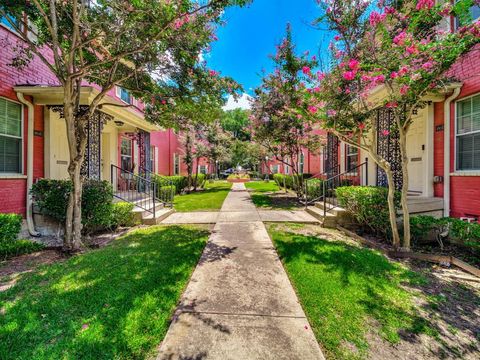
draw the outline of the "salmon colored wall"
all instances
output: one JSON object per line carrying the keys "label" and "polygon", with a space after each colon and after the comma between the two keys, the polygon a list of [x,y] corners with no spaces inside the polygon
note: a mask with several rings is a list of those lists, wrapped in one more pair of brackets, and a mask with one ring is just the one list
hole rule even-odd
{"label": "salmon colored wall", "polygon": [[[437,131],[437,126],[444,126],[444,102],[440,103],[434,103],[434,169],[434,176],[444,176],[444,130]],[[443,183],[434,184],[434,197],[443,197],[444,193],[444,187]]]}

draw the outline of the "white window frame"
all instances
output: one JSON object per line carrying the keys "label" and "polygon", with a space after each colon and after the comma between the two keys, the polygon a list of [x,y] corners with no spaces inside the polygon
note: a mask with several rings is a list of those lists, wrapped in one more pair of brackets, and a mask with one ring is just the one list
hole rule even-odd
{"label": "white window frame", "polygon": [[[353,146],[354,145],[350,145],[347,143],[345,143],[345,150],[344,148],[345,154],[345,171],[347,171],[349,170],[348,166],[349,158],[355,156],[356,158],[356,165],[354,166],[358,166],[359,164],[358,158],[359,156],[359,149]],[[356,153],[350,154],[349,153],[349,148],[352,148],[356,150]],[[352,174],[357,175],[357,170],[359,169],[357,169],[354,170],[348,173]]]}
{"label": "white window frame", "polygon": [[[456,32],[460,26],[458,22],[458,17],[456,16],[454,16],[453,28],[453,32]],[[478,19],[480,18],[480,16],[476,18],[472,18],[471,22],[473,23],[474,22]],[[480,5],[475,4],[477,5],[474,5],[471,7],[476,6],[480,6]],[[454,1],[456,2],[459,0]]]}
{"label": "white window frame", "polygon": [[[459,164],[458,163],[458,125],[459,103],[469,100],[475,97],[480,96],[480,93],[476,93],[469,96],[462,98],[455,102],[455,106],[454,108],[455,112],[454,119],[454,172],[458,174],[471,174],[480,175],[480,168],[476,169],[468,169],[464,170],[458,168]],[[480,130],[476,130],[478,131],[474,131],[467,133],[459,135],[461,136],[476,134],[480,134]]]}
{"label": "white window frame", "polygon": [[[175,176],[180,175],[181,170],[180,165],[180,155],[176,153],[174,153],[173,156],[173,175]],[[178,168],[178,173],[177,170],[177,166]]]}
{"label": "white window frame", "polygon": [[16,137],[8,135],[0,135],[5,137],[20,138],[21,140],[20,156],[19,172],[0,172],[0,178],[3,177],[20,176],[24,174],[24,157],[25,151],[24,146],[25,148],[24,127],[24,112],[25,110],[23,104],[17,101],[4,97],[0,96],[0,98],[5,100],[20,105],[21,110],[20,111],[21,133],[21,137]]}
{"label": "white window frame", "polygon": [[304,174],[305,166],[305,156],[303,152],[302,151],[299,155],[298,162],[298,170],[299,174]]}
{"label": "white window frame", "polygon": [[150,171],[153,173],[155,173],[156,167],[156,147],[154,146],[150,146],[150,157],[149,161],[151,162],[151,167]]}
{"label": "white window frame", "polygon": [[[116,86],[116,95],[120,101],[121,101],[126,104],[133,105],[135,100],[133,96],[130,92],[130,91],[126,89],[121,87],[122,86]],[[128,92],[128,93],[130,96],[130,102],[128,102],[124,101],[121,97],[121,94],[122,90]]]}

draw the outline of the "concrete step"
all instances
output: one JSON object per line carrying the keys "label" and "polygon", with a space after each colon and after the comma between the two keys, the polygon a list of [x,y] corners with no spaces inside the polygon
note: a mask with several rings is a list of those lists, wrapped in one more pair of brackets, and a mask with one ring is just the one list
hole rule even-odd
{"label": "concrete step", "polygon": [[158,224],[176,211],[172,208],[163,208],[161,209],[155,213],[155,218],[153,214],[151,214],[147,215],[142,218],[142,224],[147,225],[156,225]]}
{"label": "concrete step", "polygon": [[[444,207],[444,203],[443,198],[429,197],[409,197],[408,200],[408,205],[410,214],[425,214],[443,211]],[[398,214],[402,214],[401,209]]]}
{"label": "concrete step", "polygon": [[[327,202],[326,204],[327,206],[327,211],[332,214],[337,215],[337,216],[342,214],[346,212],[346,210],[342,208],[331,204]],[[322,202],[316,202],[315,204],[315,208],[316,207],[323,211],[324,207],[324,203]]]}
{"label": "concrete step", "polygon": [[[137,206],[136,205],[132,211],[134,215],[136,220],[141,222],[143,218],[149,215],[153,212],[153,202],[152,205],[148,206],[145,208]],[[165,208],[163,204],[164,203],[156,203],[155,206],[155,212],[159,212]]]}
{"label": "concrete step", "polygon": [[322,210],[315,206],[310,206],[306,208],[307,213],[308,213],[320,221],[323,227],[332,228],[336,228],[337,224],[337,216],[331,213],[327,212],[325,217],[323,210]]}

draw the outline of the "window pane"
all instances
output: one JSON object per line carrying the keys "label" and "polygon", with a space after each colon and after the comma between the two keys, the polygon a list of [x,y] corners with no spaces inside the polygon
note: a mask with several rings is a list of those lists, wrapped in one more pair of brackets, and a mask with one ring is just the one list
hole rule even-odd
{"label": "window pane", "polygon": [[472,131],[472,121],[471,116],[466,116],[458,119],[457,124],[457,134],[464,134]]}
{"label": "window pane", "polygon": [[132,142],[131,140],[123,138],[122,140],[121,147],[121,154],[124,155],[131,156]]}
{"label": "window pane", "polygon": [[458,104],[458,114],[460,117],[463,116],[471,114],[471,108],[472,106],[471,99],[466,99],[468,100],[460,101]]}
{"label": "window pane", "polygon": [[480,134],[476,134],[474,135],[468,135],[462,136],[457,138],[457,166],[458,170],[476,170],[480,169]]}
{"label": "window pane", "polygon": [[8,137],[0,136],[0,172],[7,173],[21,173],[21,146],[22,142],[21,139],[17,139]]}
{"label": "window pane", "polygon": [[22,107],[18,104],[4,99],[0,99],[0,134],[5,134],[18,137],[21,137],[21,111]]}

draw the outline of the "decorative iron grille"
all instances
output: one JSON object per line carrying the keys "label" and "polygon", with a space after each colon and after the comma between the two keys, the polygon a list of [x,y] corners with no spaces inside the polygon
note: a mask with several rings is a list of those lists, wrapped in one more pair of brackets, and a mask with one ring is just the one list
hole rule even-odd
{"label": "decorative iron grille", "polygon": [[[95,111],[94,115],[90,118],[89,118],[85,129],[87,137],[87,145],[84,160],[82,164],[81,172],[82,176],[90,179],[99,180],[101,179],[101,132],[106,122],[114,118],[100,111]],[[64,106],[51,106],[50,108],[53,112],[57,112],[61,118],[64,118]],[[80,106],[75,116],[78,117],[84,116],[89,110],[89,106]]]}
{"label": "decorative iron grille", "polygon": [[338,154],[339,142],[339,138],[331,133],[327,133],[327,144],[325,154],[325,170],[328,178],[334,177],[334,176],[338,175],[339,171],[339,161]]}
{"label": "decorative iron grille", "polygon": [[139,150],[139,168],[147,170],[147,172],[152,172],[150,160],[150,133],[143,130],[139,129],[137,134],[137,138]]}
{"label": "decorative iron grille", "polygon": [[[393,111],[387,108],[382,108],[377,111],[377,153],[389,162],[393,173],[393,177],[396,189],[401,190],[403,182],[402,176],[401,155],[399,140],[399,135],[394,116]],[[381,186],[388,187],[388,181],[385,171],[377,165],[377,186]]]}

